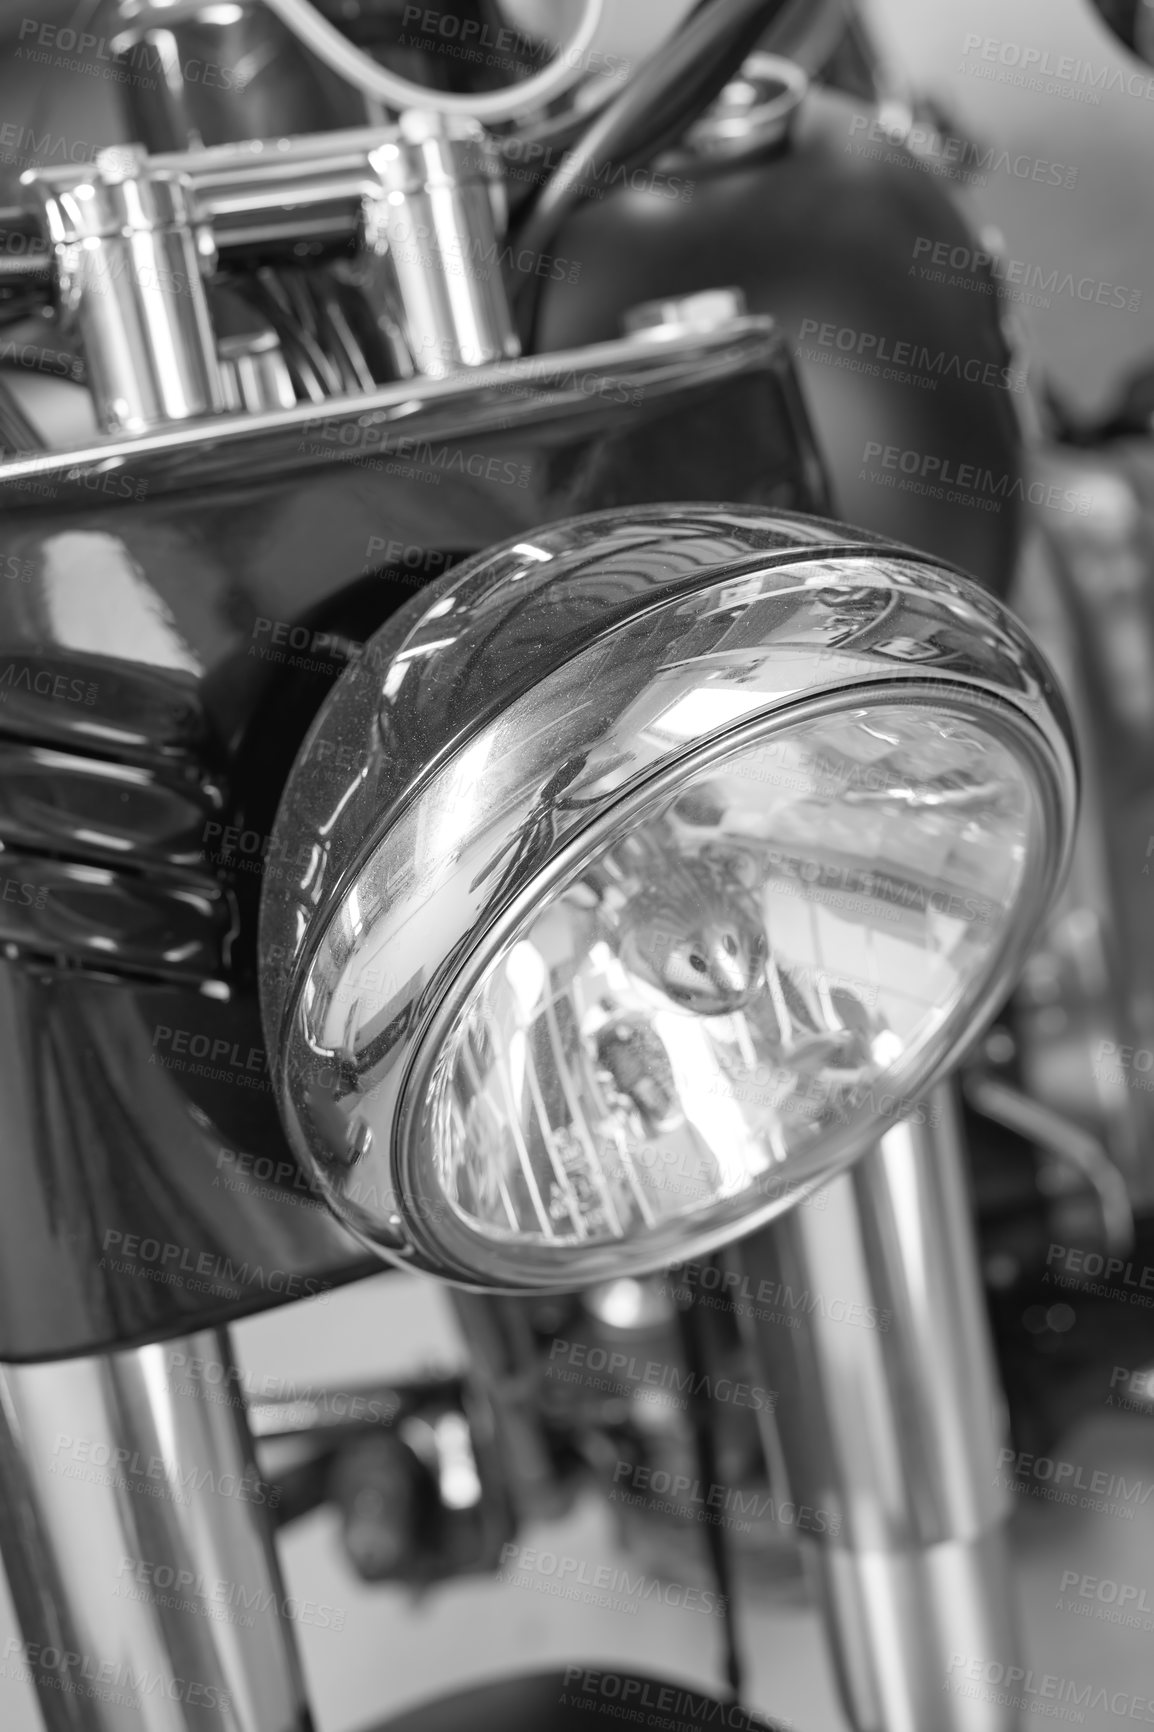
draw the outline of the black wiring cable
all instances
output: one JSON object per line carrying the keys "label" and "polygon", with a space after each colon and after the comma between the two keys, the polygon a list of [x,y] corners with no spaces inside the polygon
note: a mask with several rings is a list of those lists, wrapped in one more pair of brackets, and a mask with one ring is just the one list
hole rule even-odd
{"label": "black wiring cable", "polygon": [[298,399],[320,404],[339,391],[339,379],[333,372],[331,364],[307,329],[302,326],[284,281],[285,274],[270,267],[261,267],[247,280],[245,292],[255,308],[267,318],[276,335]]}
{"label": "black wiring cable", "polygon": [[[688,1369],[691,1374],[691,1417],[693,1427],[697,1474],[702,1484],[713,1487],[721,1482],[714,1433],[714,1422],[707,1362],[705,1332],[692,1295],[678,1306],[678,1318]],[[730,1558],[722,1523],[704,1523],[706,1545],[718,1593],[723,1603],[724,1670],[732,1705],[741,1706],[744,1687],[744,1672],[738,1639]]]}
{"label": "black wiring cable", "polygon": [[[724,88],[779,14],[791,7],[796,0],[704,0],[673,37],[645,62],[627,87],[597,111],[561,164],[521,216],[515,239],[517,249],[544,252],[571,211],[595,188],[597,166],[611,160],[615,168],[642,166],[683,134]],[[530,335],[536,307],[538,278],[528,275],[516,288],[523,338]]]}

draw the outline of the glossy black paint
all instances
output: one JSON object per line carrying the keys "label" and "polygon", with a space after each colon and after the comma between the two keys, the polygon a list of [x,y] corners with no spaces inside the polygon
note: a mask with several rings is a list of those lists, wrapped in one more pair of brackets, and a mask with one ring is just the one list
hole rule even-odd
{"label": "glossy black paint", "polygon": [[1103,19],[1128,49],[1148,59],[1151,39],[1149,24],[1146,18],[1145,0],[1093,0]]}
{"label": "glossy black paint", "polygon": [[256,908],[273,817],[290,763],[323,695],[358,647],[408,596],[458,558],[551,520],[603,506],[704,497],[822,510],[826,500],[781,343],[756,332],[673,376],[668,362],[624,401],[592,393],[577,414],[549,388],[534,405],[477,388],[467,435],[447,437],[435,403],[407,415],[405,460],[367,459],[333,443],[296,469],[209,455],[208,478],[182,490],[175,458],[157,470],[142,498],[87,487],[101,457],[53,473],[49,501],[0,484],[0,787],[0,1084],[5,1102],[0,1221],[0,1359],[26,1362],[123,1347],[231,1320],[378,1270],[311,1195],[285,1144],[269,1080],[254,987]]}
{"label": "glossy black paint", "polygon": [[635,1674],[593,1663],[492,1681],[428,1702],[379,1724],[374,1732],[604,1732],[619,1721],[621,1703],[628,1703],[656,1723],[666,1720],[684,1730],[721,1724],[742,1732],[772,1732],[773,1722],[743,1707],[725,1704],[697,1686],[641,1673]]}
{"label": "glossy black paint", "polygon": [[737,284],[752,310],[773,315],[798,347],[799,373],[834,491],[834,515],[957,564],[997,593],[1005,593],[1017,551],[1021,465],[1016,411],[1022,381],[1000,330],[996,282],[979,260],[979,245],[946,188],[959,188],[982,159],[956,142],[922,161],[884,135],[874,111],[829,90],[813,89],[802,104],[789,147],[728,162],[673,156],[653,175],[587,202],[553,239],[552,251],[581,265],[578,281],[543,283],[534,335],[539,351],[598,340],[616,329],[622,311],[645,300]]}

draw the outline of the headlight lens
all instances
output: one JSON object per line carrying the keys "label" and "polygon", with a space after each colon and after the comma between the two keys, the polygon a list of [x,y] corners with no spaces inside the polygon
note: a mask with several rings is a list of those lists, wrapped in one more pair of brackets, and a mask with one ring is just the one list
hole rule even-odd
{"label": "headlight lens", "polygon": [[[1012,619],[971,584],[916,556],[845,545],[845,530],[764,513],[668,507],[654,543],[645,517],[579,519],[478,560],[385,637],[382,654],[342,681],[316,728],[276,827],[309,861],[298,885],[265,880],[277,901],[265,929],[290,938],[291,967],[264,983],[283,1114],[291,1139],[343,1220],[383,1254],[471,1283],[517,1289],[567,1288],[652,1269],[713,1248],[779,1213],[910,1112],[1009,989],[1068,859],[1077,790],[1067,725],[1046,669]],[[364,763],[344,780],[308,767],[336,749]],[[751,574],[757,537],[773,559]]]}
{"label": "headlight lens", "polygon": [[1041,815],[1022,765],[988,727],[944,709],[887,704],[814,720],[724,754],[648,803],[619,815],[614,831],[501,940],[409,1090],[415,1102],[406,1165],[427,1217],[438,1213],[465,1255],[515,1245],[519,1254],[635,1243],[666,1226],[724,1234],[797,1184],[829,1141],[907,1114],[959,1006],[1004,945]]}

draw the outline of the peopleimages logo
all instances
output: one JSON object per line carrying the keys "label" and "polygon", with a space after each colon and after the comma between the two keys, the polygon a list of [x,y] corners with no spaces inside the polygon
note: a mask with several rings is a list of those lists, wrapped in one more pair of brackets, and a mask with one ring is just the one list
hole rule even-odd
{"label": "peopleimages logo", "polygon": [[713,1615],[725,1614],[727,1598],[708,1589],[630,1573],[628,1566],[592,1564],[585,1559],[508,1542],[502,1546],[498,1581],[503,1585],[528,1587],[588,1603],[601,1603],[602,1596],[617,1610],[634,1613],[642,1603],[655,1600],[666,1606]]}
{"label": "peopleimages logo", "polygon": [[[75,71],[121,83],[133,82],[148,90],[167,86],[171,71],[165,49],[146,40],[124,44],[68,25],[63,26],[26,17],[20,23],[16,56],[34,63],[61,65]],[[251,75],[240,69],[192,58],[182,58],[179,75],[185,84],[202,84],[208,88],[242,92]]]}
{"label": "peopleimages logo", "polygon": [[[634,1355],[555,1337],[551,1345],[546,1373],[563,1381],[587,1381],[580,1373],[606,1373],[612,1387],[652,1398],[660,1392],[677,1397],[690,1396],[760,1411],[772,1411],[776,1398],[775,1393],[756,1385],[752,1386],[727,1376],[715,1377],[705,1371],[700,1373],[658,1360],[641,1361]],[[559,1368],[558,1361],[576,1369],[568,1374]]]}
{"label": "peopleimages logo", "polygon": [[38,568],[37,562],[31,559],[22,559],[17,555],[0,555],[0,575],[11,581],[29,584],[34,583]]}
{"label": "peopleimages logo", "polygon": [[217,1154],[215,1162],[217,1172],[212,1182],[214,1188],[279,1202],[288,1201],[306,1207],[324,1209],[325,1205],[322,1197],[314,1191],[308,1177],[295,1160],[285,1159],[280,1160],[222,1147]]}
{"label": "peopleimages logo", "polygon": [[105,1230],[101,1249],[112,1254],[101,1258],[100,1267],[145,1278],[162,1285],[178,1285],[192,1291],[234,1297],[255,1286],[284,1299],[315,1298],[322,1301],[331,1293],[331,1284],[275,1267],[265,1268],[262,1264],[236,1263],[228,1256],[205,1251],[199,1253],[179,1244],[116,1229]]}
{"label": "peopleimages logo", "polygon": [[275,1510],[280,1501],[281,1487],[262,1480],[254,1469],[238,1474],[194,1466],[184,1467],[159,1455],[148,1456],[122,1446],[114,1447],[103,1440],[57,1434],[49,1470],[59,1476],[143,1494],[189,1507],[194,1494],[206,1492]]}
{"label": "peopleimages logo", "polygon": [[[28,165],[51,166],[55,162],[70,162],[76,165],[90,163],[94,154],[94,146],[88,141],[67,138],[47,132],[38,134],[30,127],[10,122],[0,126],[0,158],[9,161],[19,161]],[[29,249],[37,252],[48,250],[42,243]]]}
{"label": "peopleimages logo", "polygon": [[[870,376],[894,379],[932,391],[943,378],[954,378],[967,383],[1018,392],[1024,391],[1027,379],[1026,371],[973,357],[965,357],[905,340],[893,341],[885,335],[807,318],[802,321],[799,338],[804,358],[826,364],[843,366]],[[807,339],[813,339],[818,347],[804,347]]]}
{"label": "peopleimages logo", "polygon": [[10,339],[0,344],[0,363],[11,362],[28,371],[37,371],[83,383],[86,375],[83,363],[69,351],[57,350],[34,343],[19,343]]}
{"label": "peopleimages logo", "polygon": [[179,1610],[252,1628],[257,1614],[272,1612],[280,1617],[322,1628],[343,1629],[345,1621],[345,1609],[279,1594],[269,1588],[249,1588],[245,1584],[202,1575],[161,1562],[122,1556],[114,1594],[170,1609]]}
{"label": "peopleimages logo", "polygon": [[70,491],[78,487],[125,499],[141,499],[148,493],[150,483],[146,480],[135,480],[131,475],[112,468],[106,469],[73,465],[64,471],[61,466],[61,453],[32,450],[14,449],[7,454],[6,460],[10,466],[19,464],[24,472],[14,482],[21,493],[46,500],[55,499],[61,489],[49,478],[53,473]]}
{"label": "peopleimages logo", "polygon": [[902,921],[910,914],[935,913],[950,919],[986,923],[997,919],[1001,911],[991,900],[975,895],[960,896],[881,869],[808,858],[800,853],[775,847],[764,850],[764,859],[774,869],[773,894],[780,895],[796,894],[807,900],[833,906],[860,906],[862,897],[868,902],[871,918]]}
{"label": "peopleimages logo", "polygon": [[1060,1593],[1065,1596],[1070,1588],[1077,1592],[1058,1602],[1057,1609],[1076,1615],[1148,1632],[1154,1631],[1154,1610],[1145,1587],[1094,1576],[1074,1569],[1063,1571],[1060,1582]]}
{"label": "peopleimages logo", "polygon": [[1102,1709],[1114,1715],[1147,1724],[1154,1724],[1154,1702],[1147,1698],[1093,1684],[1084,1684],[1052,1674],[1041,1674],[1018,1665],[955,1653],[950,1659],[945,1688],[959,1695],[977,1696],[981,1691],[965,1685],[984,1686],[1004,1692],[995,1699],[1013,1706],[1027,1708],[1033,1713],[1072,1719],[1076,1716],[1053,1711],[1043,1704],[1079,1708]]}
{"label": "peopleimages logo", "polygon": [[840,1516],[815,1507],[775,1498],[771,1493],[703,1483],[695,1478],[620,1460],[616,1463],[610,1500],[628,1502],[680,1516],[685,1519],[716,1523],[724,1521],[742,1531],[753,1531],[750,1519],[733,1521],[726,1518],[744,1517],[814,1533],[839,1533],[841,1524]]}
{"label": "peopleimages logo", "polygon": [[1106,1297],[1117,1298],[1147,1308],[1154,1307],[1154,1265],[1136,1265],[1120,1258],[1051,1242],[1047,1250],[1045,1281],[1066,1288],[1072,1288]]}
{"label": "peopleimages logo", "polygon": [[181,1348],[169,1347],[168,1360],[173,1379],[172,1390],[177,1395],[245,1409],[251,1403],[268,1403],[293,1410],[302,1425],[322,1419],[346,1421],[352,1423],[385,1424],[395,1420],[401,1400],[395,1393],[349,1392],[328,1385],[302,1386],[274,1374],[257,1376],[232,1363],[189,1355]]}
{"label": "peopleimages logo", "polygon": [[48,904],[48,888],[31,881],[0,875],[0,902],[41,909]]}
{"label": "peopleimages logo", "polygon": [[[349,455],[343,459],[357,466],[378,468],[385,474],[403,474],[409,478],[439,484],[443,474],[456,474],[502,485],[528,489],[532,465],[495,455],[463,451],[450,445],[397,434],[394,424],[365,425],[329,416],[303,422],[298,451],[313,455],[332,455],[336,446]],[[321,443],[310,443],[306,435],[318,433]]]}
{"label": "peopleimages logo", "polygon": [[[848,150],[866,158],[890,161],[937,176],[955,179],[971,187],[986,186],[989,173],[1006,173],[1012,178],[1050,186],[1073,188],[1079,179],[1077,167],[995,146],[980,148],[970,141],[944,134],[932,123],[891,122],[888,118],[856,113],[850,122]],[[868,144],[859,137],[863,132]]]}
{"label": "peopleimages logo", "polygon": [[[1140,1478],[1130,1481],[1122,1475],[1100,1470],[1087,1470],[1083,1464],[1003,1448],[999,1453],[999,1469],[1009,1469],[1005,1479],[995,1475],[995,1484],[1053,1501],[1133,1520],[1135,1506],[1144,1507],[1154,1492],[1154,1482],[1144,1483]],[[1074,1492],[1091,1494],[1076,1498]]]}
{"label": "peopleimages logo", "polygon": [[27,664],[8,663],[0,673],[0,702],[4,702],[13,692],[20,692],[57,701],[91,706],[95,704],[98,693],[97,684],[42,669],[34,670]]}
{"label": "peopleimages logo", "polygon": [[862,462],[868,466],[859,473],[859,479],[951,502],[966,503],[993,513],[1000,510],[1004,501],[1013,500],[1069,514],[1090,515],[1094,496],[1019,475],[999,474],[971,463],[960,463],[948,456],[869,441],[865,443]]}
{"label": "peopleimages logo", "polygon": [[1133,312],[1141,309],[1142,292],[1091,277],[1076,277],[1072,271],[1046,268],[979,249],[921,236],[915,240],[912,259],[928,261],[920,265],[911,264],[908,274],[932,281],[992,294],[1000,285],[1007,291],[1007,298],[1049,307],[1050,296],[1065,294],[1076,300]]}
{"label": "peopleimages logo", "polygon": [[469,276],[478,281],[487,282],[499,271],[506,270],[556,281],[578,282],[581,274],[581,262],[525,248],[516,251],[498,241],[486,242],[478,238],[444,233],[431,225],[414,220],[395,222],[389,228],[389,252],[395,263],[429,265],[435,257],[440,270],[449,276]]}
{"label": "peopleimages logo", "polygon": [[222,1687],[173,1676],[167,1671],[150,1672],[123,1661],[101,1661],[77,1651],[46,1644],[8,1640],[2,1674],[20,1678],[41,1688],[55,1688],[66,1694],[122,1705],[140,1712],[146,1699],[159,1696],[197,1708],[215,1709],[232,1719],[232,1698]]}
{"label": "peopleimages logo", "polygon": [[1084,60],[1076,56],[1054,54],[1049,48],[973,33],[964,38],[961,71],[1041,93],[1060,95],[1097,106],[1103,93],[1122,94],[1144,100],[1154,99],[1154,76],[1125,66]]}
{"label": "peopleimages logo", "polygon": [[[367,669],[374,675],[387,673],[392,657],[377,644],[351,638],[342,633],[328,630],[313,630],[301,624],[259,616],[253,622],[251,643],[247,653],[264,660],[314,673],[325,673],[334,678],[348,668]],[[448,563],[448,555],[428,554],[425,570],[443,570]],[[372,538],[368,546],[366,572],[381,569],[381,562],[370,564],[376,542],[382,549],[388,545],[380,538]]]}
{"label": "peopleimages logo", "polygon": [[599,1714],[671,1732],[688,1732],[688,1728],[708,1725],[736,1732],[793,1732],[791,1724],[776,1716],[771,1722],[756,1711],[733,1703],[721,1703],[683,1688],[601,1670],[590,1670],[580,1665],[567,1665],[559,1704],[588,1707],[590,1697],[596,1700]]}
{"label": "peopleimages logo", "polygon": [[[593,49],[576,50],[570,45],[555,47],[511,27],[495,27],[478,19],[463,19],[453,14],[408,3],[402,14],[402,30],[413,34],[409,41],[401,35],[401,45],[427,47],[430,43],[420,41],[420,36],[435,37],[438,50],[443,52],[445,43],[459,44],[461,58],[492,64],[494,55],[517,55],[520,60],[559,59],[571,67],[617,80],[627,77],[632,63],[624,57]],[[497,62],[518,71],[518,60]]]}
{"label": "peopleimages logo", "polygon": [[1104,1039],[1099,1041],[1092,1068],[1095,1079],[1103,1083],[1154,1093],[1154,1049],[1145,1049],[1124,1045],[1120,1046],[1114,1041]]}
{"label": "peopleimages logo", "polygon": [[402,570],[407,573],[415,573],[413,581],[443,572],[451,562],[452,555],[427,546],[373,535],[366,546],[366,570],[387,569],[392,575]]}
{"label": "peopleimages logo", "polygon": [[[716,1288],[735,1313],[759,1316],[763,1314],[739,1303],[740,1299],[783,1308],[785,1312],[808,1316],[812,1315],[866,1329],[885,1332],[892,1328],[893,1314],[890,1310],[859,1302],[829,1296],[806,1287],[794,1289],[787,1281],[758,1280],[754,1287],[748,1274],[735,1269],[721,1269],[717,1265],[688,1262],[671,1266],[668,1272],[671,1282],[685,1284],[673,1287],[673,1296],[681,1300],[693,1292],[701,1296]],[[700,1302],[708,1304],[708,1298],[701,1297]]]}
{"label": "peopleimages logo", "polygon": [[[1154,1366],[1136,1370],[1129,1367],[1115,1366],[1111,1371],[1110,1390],[1106,1398],[1106,1404],[1124,1406],[1127,1410],[1149,1414],[1154,1411]],[[1116,1393],[1121,1389],[1125,1391],[1121,1394]]]}
{"label": "peopleimages logo", "polygon": [[270,1088],[266,1050],[258,1046],[247,1046],[220,1036],[212,1039],[206,1034],[160,1024],[155,1026],[149,1063],[162,1067],[204,1076],[212,1080],[222,1080],[259,1088]]}

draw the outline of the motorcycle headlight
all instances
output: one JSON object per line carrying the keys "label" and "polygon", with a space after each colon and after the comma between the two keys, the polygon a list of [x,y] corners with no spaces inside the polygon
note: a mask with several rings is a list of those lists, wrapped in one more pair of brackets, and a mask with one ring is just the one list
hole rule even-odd
{"label": "motorcycle headlight", "polygon": [[773,1217],[902,1117],[969,1043],[1009,988],[1064,870],[1074,818],[1076,779],[1068,724],[1049,672],[1014,619],[974,584],[924,557],[835,526],[760,509],[648,507],[572,520],[478,557],[420,596],[372,640],[325,704],[290,777],[270,850],[262,916],[262,996],[283,1116],[293,1145],[343,1221],[383,1254],[469,1284],[517,1289],[570,1288],[698,1255]]}

